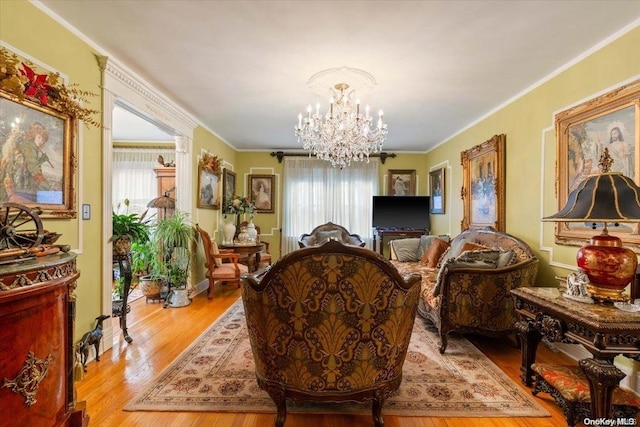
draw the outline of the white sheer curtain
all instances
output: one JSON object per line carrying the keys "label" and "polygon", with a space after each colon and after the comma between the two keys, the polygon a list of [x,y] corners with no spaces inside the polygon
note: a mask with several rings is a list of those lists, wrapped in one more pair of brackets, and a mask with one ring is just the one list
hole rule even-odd
{"label": "white sheer curtain", "polygon": [[166,163],[175,159],[175,153],[174,149],[142,148],[114,148],[113,156],[112,198],[114,211],[125,213],[126,209],[123,201],[128,198],[130,202],[128,213],[142,213],[147,209],[146,205],[152,199],[158,196],[156,175],[153,168],[159,166],[157,159],[158,155],[162,155]]}
{"label": "white sheer curtain", "polygon": [[283,255],[298,248],[297,241],[301,234],[308,233],[315,227],[330,221],[345,227],[349,232],[357,234],[370,246],[372,238],[371,222],[372,218],[372,197],[378,193],[378,159],[372,159],[368,162],[355,162],[342,170],[332,167],[329,162],[305,157],[290,157],[284,159],[283,205],[284,219],[282,250]]}

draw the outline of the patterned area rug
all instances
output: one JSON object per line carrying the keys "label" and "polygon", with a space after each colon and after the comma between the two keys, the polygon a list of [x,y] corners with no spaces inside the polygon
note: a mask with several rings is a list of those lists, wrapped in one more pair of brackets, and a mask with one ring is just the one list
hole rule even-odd
{"label": "patterned area rug", "polygon": [[[397,393],[384,403],[383,414],[411,416],[427,415],[435,417],[544,417],[549,415],[526,390],[522,389],[504,374],[499,368],[463,337],[451,334],[445,355],[439,355],[437,330],[428,322],[417,316],[403,372],[403,382]],[[254,368],[241,299],[238,300],[186,350],[147,388],[126,407],[125,411],[201,411],[224,412],[275,412],[275,406],[267,393],[258,388],[254,373]],[[324,413],[355,413],[370,414],[370,404],[302,405],[287,403],[288,412]]]}

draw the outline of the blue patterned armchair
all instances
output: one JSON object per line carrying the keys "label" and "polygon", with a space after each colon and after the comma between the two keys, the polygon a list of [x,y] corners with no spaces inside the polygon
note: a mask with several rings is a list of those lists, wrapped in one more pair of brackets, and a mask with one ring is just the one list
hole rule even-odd
{"label": "blue patterned armchair", "polygon": [[387,260],[370,250],[331,240],[324,244],[297,250],[286,255],[269,268],[253,275],[243,275],[242,297],[259,386],[269,393],[277,408],[275,423],[277,427],[283,426],[286,418],[286,400],[324,402],[371,401],[374,424],[378,427],[384,425],[381,412],[384,401],[400,386],[403,366],[416,314],[420,288],[420,275],[414,274],[403,277]]}

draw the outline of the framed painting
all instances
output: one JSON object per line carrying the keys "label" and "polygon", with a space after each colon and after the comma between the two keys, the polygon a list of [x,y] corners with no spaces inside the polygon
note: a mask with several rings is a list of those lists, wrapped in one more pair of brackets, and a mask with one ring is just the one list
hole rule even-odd
{"label": "framed painting", "polygon": [[429,172],[430,201],[430,214],[445,214],[445,167]]}
{"label": "framed painting", "polygon": [[198,170],[198,201],[197,208],[216,209],[220,209],[220,192],[221,188],[220,177],[220,172],[214,172],[210,169],[207,168],[202,165],[199,165]]}
{"label": "framed painting", "polygon": [[236,193],[236,173],[226,168],[223,171],[223,189],[222,200],[225,201],[230,200]]}
{"label": "framed painting", "polygon": [[275,187],[275,175],[249,175],[248,180],[248,191],[250,199],[254,205],[257,213],[274,213]]}
{"label": "framed painting", "polygon": [[498,231],[505,231],[505,152],[506,136],[502,134],[493,136],[492,138],[461,153],[461,161],[463,168],[463,185],[461,193],[463,201],[464,216],[461,225],[462,230],[490,227]]}
{"label": "framed painting", "polygon": [[[559,113],[555,117],[557,156],[556,182],[558,210],[564,207],[571,191],[590,174],[600,173],[598,163],[604,148],[608,148],[609,153],[613,160],[611,172],[620,172],[633,180],[636,184],[640,184],[640,80],[635,81]],[[561,223],[556,223],[555,234],[557,244],[581,246],[594,235],[592,224],[572,223]],[[640,245],[640,224],[620,223],[619,226],[608,227],[609,234],[622,238],[623,244]]]}
{"label": "framed painting", "polygon": [[72,116],[27,100],[21,100],[0,91],[0,143],[2,147],[2,159],[0,163],[0,202],[15,202],[29,207],[42,209],[41,217],[50,218],[76,218],[75,178],[76,158],[74,148],[76,121]]}
{"label": "framed painting", "polygon": [[388,170],[388,190],[387,194],[390,196],[405,196],[416,195],[416,170]]}

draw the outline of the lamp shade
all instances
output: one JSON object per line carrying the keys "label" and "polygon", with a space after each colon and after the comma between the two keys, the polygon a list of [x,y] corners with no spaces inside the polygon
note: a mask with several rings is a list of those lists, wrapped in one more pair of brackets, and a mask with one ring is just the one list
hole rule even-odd
{"label": "lamp shade", "polygon": [[153,208],[164,209],[175,209],[175,199],[168,196],[168,193],[163,194],[165,195],[152,199],[149,203],[148,201],[147,207]]}
{"label": "lamp shade", "polygon": [[542,221],[571,222],[640,222],[640,188],[629,178],[617,172],[604,173],[591,175],[579,184],[577,188],[569,194],[565,207],[554,215],[544,217]]}

